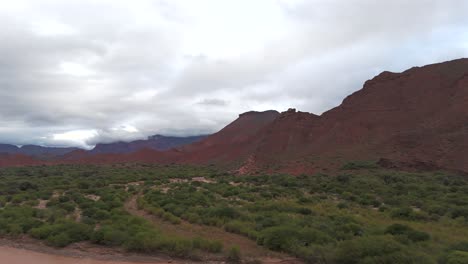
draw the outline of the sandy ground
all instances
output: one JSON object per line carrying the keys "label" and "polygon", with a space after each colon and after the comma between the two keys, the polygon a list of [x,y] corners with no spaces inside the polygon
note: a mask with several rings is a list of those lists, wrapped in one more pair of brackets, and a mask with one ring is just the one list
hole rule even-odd
{"label": "sandy ground", "polygon": [[[98,260],[90,258],[84,257],[69,257],[57,255],[42,253],[37,252],[29,250],[10,247],[0,246],[0,263],[17,264],[81,264],[133,264],[138,262],[124,262],[112,260]],[[170,263],[172,262],[164,261],[162,262],[149,262],[156,264]]]}
{"label": "sandy ground", "polygon": [[[26,237],[11,239],[0,239],[0,263],[11,264],[60,264],[140,264],[144,263],[159,264],[164,264],[168,263],[177,264],[192,264],[201,262],[194,262],[189,260],[177,259],[164,256],[156,256],[136,254],[129,253],[117,248],[111,248],[94,245],[86,242],[74,244],[64,248],[58,249],[46,246],[40,241]],[[217,263],[215,262],[206,262],[209,263]]]}

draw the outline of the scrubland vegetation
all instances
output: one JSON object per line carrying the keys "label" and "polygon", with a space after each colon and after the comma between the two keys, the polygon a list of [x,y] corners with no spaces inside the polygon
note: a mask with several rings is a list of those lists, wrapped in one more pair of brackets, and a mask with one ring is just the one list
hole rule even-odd
{"label": "scrubland vegetation", "polygon": [[218,171],[212,167],[137,165],[89,166],[75,165],[0,169],[0,234],[4,237],[13,237],[25,234],[44,241],[51,246],[62,247],[75,242],[83,241],[145,253],[163,253],[175,256],[195,258],[201,254],[223,255],[230,262],[242,262],[243,252],[237,247],[223,248],[223,241],[211,239],[209,233],[201,237],[182,237],[164,232],[145,218],[128,213],[123,204],[133,197],[137,197],[138,207],[170,225],[176,226],[185,223],[200,226],[209,226],[241,235],[270,250],[288,253],[310,263],[436,263],[447,264],[468,263],[468,177],[443,172],[413,173],[385,170],[370,162],[353,162],[344,165],[341,171],[328,175],[323,174],[295,176],[275,175],[237,176]]}

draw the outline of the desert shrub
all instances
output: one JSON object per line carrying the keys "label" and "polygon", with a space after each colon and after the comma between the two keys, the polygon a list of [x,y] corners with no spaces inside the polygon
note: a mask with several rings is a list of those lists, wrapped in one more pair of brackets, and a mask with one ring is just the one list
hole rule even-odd
{"label": "desert shrub", "polygon": [[224,219],[234,219],[239,217],[240,216],[239,212],[235,209],[231,207],[223,206],[219,207],[216,207],[210,210],[209,215],[209,216]]}
{"label": "desert shrub", "polygon": [[144,252],[148,252],[148,253],[158,249],[158,245],[157,241],[159,238],[159,234],[158,234],[154,232],[139,232],[135,234],[127,241],[126,240],[125,246],[128,250],[133,251]]}
{"label": "desert shrub", "polygon": [[439,205],[431,205],[426,209],[428,213],[436,215],[443,216],[447,213],[448,209],[447,207]]}
{"label": "desert shrub", "polygon": [[464,264],[468,263],[468,252],[462,251],[451,251],[446,258],[444,263],[447,264]]}
{"label": "desert shrub", "polygon": [[99,209],[95,211],[93,215],[93,218],[97,220],[102,220],[109,219],[110,217],[110,216],[109,212],[104,210]]}
{"label": "desert shrub", "polygon": [[351,176],[347,174],[341,174],[337,176],[336,179],[339,183],[344,184],[349,183],[350,179],[351,181]]}
{"label": "desert shrub", "polygon": [[18,187],[21,191],[25,191],[33,189],[34,190],[38,189],[37,188],[37,185],[34,184],[28,181],[27,181],[20,183]]}
{"label": "desert shrub", "polygon": [[468,241],[462,241],[464,242],[460,242],[451,247],[451,250],[461,251],[468,252]]}
{"label": "desert shrub", "polygon": [[352,161],[345,164],[340,168],[343,170],[349,170],[368,169],[375,169],[379,167],[376,163],[375,161]]}
{"label": "desert shrub", "polygon": [[24,231],[22,227],[18,224],[13,223],[8,225],[7,229],[8,234],[15,236],[17,236],[23,234]]}
{"label": "desert shrub", "polygon": [[114,228],[110,226],[104,226],[93,234],[91,238],[91,239],[94,243],[106,245],[111,246],[116,246],[123,245],[125,241],[127,241],[128,240],[130,236],[127,232]]}
{"label": "desert shrub", "polygon": [[188,213],[183,215],[182,214],[182,218],[187,220],[189,222],[195,224],[197,224],[201,222],[201,218],[198,214],[194,213]]}
{"label": "desert shrub", "polygon": [[301,207],[297,209],[297,213],[304,215],[311,215],[313,213],[311,209],[305,207]]}
{"label": "desert shrub", "polygon": [[330,236],[323,232],[315,229],[309,228],[305,228],[300,231],[299,237],[299,241],[298,241],[301,246],[308,246],[312,244],[319,244],[321,245],[329,243],[333,241],[333,240]]}
{"label": "desert shrub", "polygon": [[428,233],[415,230],[408,226],[400,224],[394,224],[386,228],[385,233],[387,234],[405,236],[410,240],[414,242],[416,242],[425,241],[430,239],[430,235]]}
{"label": "desert shrub", "polygon": [[455,207],[450,210],[450,214],[452,218],[465,217],[465,219],[468,219],[468,207],[464,207],[459,206]]}
{"label": "desert shrub", "polygon": [[391,211],[391,217],[396,218],[410,220],[427,220],[428,218],[427,214],[426,214],[422,212],[415,212],[412,208],[408,207],[404,207],[400,208],[394,209]]}
{"label": "desert shrub", "polygon": [[387,264],[396,263],[432,263],[430,262],[415,262],[414,253],[413,255],[408,252],[404,251],[402,245],[393,240],[389,237],[381,236],[376,236],[374,237],[362,237],[355,239],[341,242],[338,246],[336,254],[336,262],[342,264],[357,264],[364,263],[362,264],[381,263]]}
{"label": "desert shrub", "polygon": [[229,222],[224,225],[224,229],[229,232],[234,233],[241,234],[247,236],[252,239],[256,239],[257,237],[257,232],[253,229],[249,223],[240,221],[239,220],[235,220]]}
{"label": "desert shrub", "polygon": [[55,247],[64,247],[68,245],[74,241],[69,237],[67,233],[59,233],[61,234],[57,234],[47,237],[46,241],[48,245]]}
{"label": "desert shrub", "polygon": [[221,252],[223,248],[223,246],[222,242],[218,241],[210,240],[203,238],[199,237],[195,237],[192,242],[194,248],[203,250],[208,252],[217,253]]}
{"label": "desert shrub", "polygon": [[240,249],[236,246],[232,246],[234,247],[231,247],[228,253],[227,259],[229,263],[240,263],[241,261],[241,256]]}
{"label": "desert shrub", "polygon": [[191,255],[192,254],[193,246],[192,241],[185,239],[170,237],[172,238],[165,237],[160,238],[160,242],[159,246],[161,250],[172,255],[174,255],[182,257],[186,257]]}
{"label": "desert shrub", "polygon": [[62,209],[69,213],[74,211],[75,209],[75,204],[71,202],[63,202],[65,203],[61,203],[56,205],[57,207]]}
{"label": "desert shrub", "polygon": [[271,227],[266,229],[261,232],[260,237],[258,242],[263,245],[272,250],[281,251],[289,251],[298,243],[300,234],[297,228],[286,226],[279,226],[275,227]]}
{"label": "desert shrub", "polygon": [[[40,227],[31,229],[30,232],[31,236],[38,239],[44,239],[51,243],[55,246],[65,246],[71,243],[76,242],[88,240],[91,236],[92,232],[92,228],[84,224],[73,222],[68,220],[64,220],[53,224],[45,224]],[[66,241],[67,243],[63,245]]]}
{"label": "desert shrub", "polygon": [[347,203],[343,202],[341,202],[337,204],[337,208],[341,209],[345,209],[349,207]]}
{"label": "desert shrub", "polygon": [[178,217],[168,212],[164,212],[162,216],[163,219],[173,224],[179,224],[181,223],[181,219]]}

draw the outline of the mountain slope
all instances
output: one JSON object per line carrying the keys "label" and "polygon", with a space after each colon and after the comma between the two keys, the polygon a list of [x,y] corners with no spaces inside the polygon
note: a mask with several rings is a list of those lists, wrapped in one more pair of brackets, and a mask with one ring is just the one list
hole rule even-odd
{"label": "mountain slope", "polygon": [[51,157],[55,157],[64,155],[73,151],[78,150],[78,148],[70,147],[46,147],[34,145],[23,145],[19,150],[20,154],[43,158]]}
{"label": "mountain slope", "polygon": [[210,136],[199,142],[178,149],[182,152],[179,162],[204,163],[232,163],[237,161],[241,161],[248,157],[255,147],[252,143],[259,132],[266,126],[275,120],[279,116],[279,112],[271,110],[260,112],[252,111],[240,114],[238,118],[218,132]]}
{"label": "mountain slope", "polygon": [[0,153],[10,153],[8,154],[16,153],[20,150],[19,149],[17,146],[8,144],[0,144]]}
{"label": "mountain slope", "polygon": [[[266,129],[271,132],[256,136],[261,139],[255,154],[260,163],[268,164],[278,160],[291,161],[303,161],[300,166],[320,166],[320,162],[311,162],[326,157],[338,160],[387,158],[400,161],[430,163],[438,167],[468,171],[468,58],[448,62],[413,68],[401,73],[384,72],[367,82],[361,90],[347,97],[341,105],[319,116],[301,113],[284,113]],[[288,134],[283,132],[285,123],[291,123]]]}
{"label": "mountain slope", "polygon": [[19,154],[43,159],[44,158],[52,158],[64,155],[73,151],[78,150],[78,148],[68,147],[46,147],[34,145],[26,145],[18,147],[14,145],[4,144],[0,144],[0,153],[9,154]]}
{"label": "mountain slope", "polygon": [[178,147],[202,140],[206,137],[205,135],[184,137],[175,137],[169,136],[155,135],[149,137],[145,140],[139,140],[128,142],[118,142],[102,144],[97,144],[89,153],[93,154],[118,153],[129,153],[144,149],[146,148],[161,151],[167,150],[173,148]]}

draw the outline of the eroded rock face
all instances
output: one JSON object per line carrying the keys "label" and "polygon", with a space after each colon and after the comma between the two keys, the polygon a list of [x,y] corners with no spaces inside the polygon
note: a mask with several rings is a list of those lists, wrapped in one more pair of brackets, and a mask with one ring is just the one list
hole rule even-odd
{"label": "eroded rock face", "polygon": [[258,140],[255,155],[257,163],[263,163],[265,168],[283,161],[287,170],[302,167],[306,171],[308,167],[327,166],[322,163],[312,162],[310,158],[349,160],[362,159],[377,159],[384,157],[407,164],[425,165],[429,164],[433,167],[468,171],[468,59],[458,60],[411,69],[401,73],[384,72],[365,83],[362,89],[345,98],[341,105],[319,116],[290,110],[281,114],[277,119],[266,127],[256,136]]}
{"label": "eroded rock face", "polygon": [[201,141],[182,148],[184,154],[179,161],[183,162],[206,163],[230,163],[241,162],[247,159],[250,153],[254,151],[257,146],[255,142],[257,137],[261,134],[261,130],[276,119],[280,115],[278,111],[270,110],[261,112],[252,111],[240,114],[238,118],[234,121],[218,132]]}

